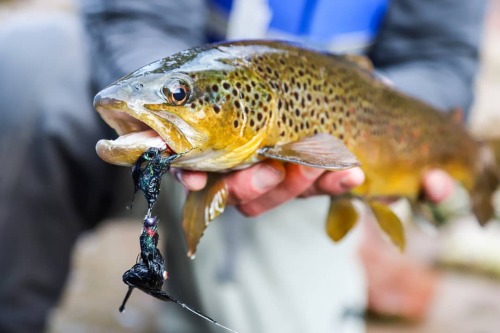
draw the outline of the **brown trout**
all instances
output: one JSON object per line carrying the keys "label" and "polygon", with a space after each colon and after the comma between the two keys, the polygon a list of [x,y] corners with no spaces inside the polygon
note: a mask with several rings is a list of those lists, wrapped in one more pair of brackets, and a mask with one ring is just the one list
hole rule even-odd
{"label": "brown trout", "polygon": [[[473,211],[482,225],[493,216],[491,197],[499,182],[493,155],[489,149],[472,139],[462,126],[445,114],[422,102],[401,93],[377,79],[371,70],[369,61],[357,56],[327,55],[281,42],[246,41],[211,45],[187,50],[147,65],[119,80],[99,93],[93,104],[102,117],[121,136],[116,140],[100,140],[95,148],[102,159],[113,164],[130,166],[151,146],[182,155],[171,164],[177,168],[215,172],[240,169],[267,158],[335,171],[360,165],[366,175],[366,182],[347,196],[332,198],[326,229],[332,239],[339,240],[351,229],[358,218],[350,199],[359,196],[368,204],[380,226],[400,249],[404,247],[403,227],[396,215],[377,199],[381,197],[406,197],[416,202],[419,196],[423,172],[431,168],[444,169],[470,192]],[[205,190],[189,193],[184,209],[183,225],[190,255],[194,255],[198,243],[207,224],[224,210],[227,196],[226,185],[216,173],[211,173]]]}

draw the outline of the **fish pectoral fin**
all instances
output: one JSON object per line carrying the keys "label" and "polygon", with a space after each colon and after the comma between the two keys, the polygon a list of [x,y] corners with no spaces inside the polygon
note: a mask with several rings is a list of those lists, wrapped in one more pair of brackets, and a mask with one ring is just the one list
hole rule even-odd
{"label": "fish pectoral fin", "polygon": [[259,154],[267,158],[319,168],[331,170],[340,170],[362,165],[353,154],[348,149],[342,141],[328,134],[316,134],[316,135],[304,138],[298,141],[279,146],[269,147],[265,147],[258,150]]}
{"label": "fish pectoral fin", "polygon": [[185,237],[188,247],[188,257],[194,258],[197,246],[202,236],[204,231],[210,222],[218,216],[224,211],[226,205],[228,194],[227,186],[223,178],[215,174],[209,174],[206,186],[201,191],[190,191],[183,209],[183,228]]}
{"label": "fish pectoral fin", "polygon": [[357,211],[352,202],[351,198],[347,197],[331,197],[331,201],[326,224],[326,229],[327,233],[331,239],[337,242],[344,238],[344,237],[355,225],[358,220],[358,215]]}
{"label": "fish pectoral fin", "polygon": [[402,253],[404,251],[406,243],[403,225],[399,218],[389,207],[382,203],[374,201],[368,201],[368,204],[378,224],[383,231],[388,235],[391,240],[399,249]]}

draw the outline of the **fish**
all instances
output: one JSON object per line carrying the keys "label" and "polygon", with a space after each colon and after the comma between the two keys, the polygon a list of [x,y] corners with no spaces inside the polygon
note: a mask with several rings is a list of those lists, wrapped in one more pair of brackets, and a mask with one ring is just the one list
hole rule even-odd
{"label": "fish", "polygon": [[94,107],[108,125],[115,129],[119,137],[115,140],[100,140],[96,146],[97,153],[103,160],[116,165],[132,166],[147,149],[154,147],[181,155],[171,163],[174,168],[205,171],[210,175],[204,190],[189,193],[184,208],[183,225],[189,256],[195,256],[197,245],[207,225],[224,211],[227,202],[228,190],[221,173],[242,169],[266,159],[271,159],[334,171],[360,166],[366,176],[365,182],[344,196],[332,197],[326,224],[326,233],[335,241],[340,241],[356,224],[359,217],[352,201],[358,199],[366,203],[381,228],[401,251],[405,245],[404,230],[400,220],[382,199],[403,197],[410,200],[416,208],[421,202],[421,178],[428,169],[438,168],[446,171],[470,193],[472,210],[480,224],[484,224],[494,216],[491,198],[500,181],[494,155],[488,146],[472,138],[457,118],[399,91],[379,78],[369,60],[363,56],[327,54],[286,42],[276,41],[250,40],[205,45],[180,52],[145,66],[118,80],[97,94],[94,99]]}

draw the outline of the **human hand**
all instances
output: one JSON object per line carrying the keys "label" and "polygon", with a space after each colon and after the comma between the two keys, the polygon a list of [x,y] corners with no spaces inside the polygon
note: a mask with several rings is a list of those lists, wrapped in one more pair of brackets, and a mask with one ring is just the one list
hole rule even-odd
{"label": "human hand", "polygon": [[[305,197],[325,194],[334,196],[343,194],[360,185],[364,182],[365,176],[360,168],[354,168],[340,171],[330,172],[325,170],[293,164],[284,164],[271,160],[266,160],[247,169],[233,172],[225,175],[229,193],[228,204],[237,206],[242,213],[248,216],[257,216],[288,201],[298,197]],[[447,198],[453,190],[454,184],[452,179],[446,172],[436,169],[427,172],[423,178],[423,189],[428,200],[437,203]],[[177,170],[177,177],[189,190],[196,191],[201,189],[205,186],[207,179],[207,174],[203,172]]]}
{"label": "human hand", "polygon": [[[271,209],[297,197],[305,197],[322,194],[339,195],[349,191],[364,182],[365,177],[360,168],[355,168],[333,172],[329,172],[325,170],[294,164],[285,164],[271,160],[266,160],[247,169],[236,171],[226,175],[226,183],[229,191],[228,204],[237,206],[242,213],[247,216],[257,216]],[[194,191],[202,189],[206,185],[207,173],[188,171],[177,172],[178,179],[190,190]]]}

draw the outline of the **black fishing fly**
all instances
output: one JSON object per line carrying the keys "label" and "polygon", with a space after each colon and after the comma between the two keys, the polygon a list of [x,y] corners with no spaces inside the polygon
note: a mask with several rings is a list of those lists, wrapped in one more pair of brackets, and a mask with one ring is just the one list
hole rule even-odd
{"label": "black fishing fly", "polygon": [[150,148],[139,157],[132,169],[132,177],[134,185],[134,195],[141,189],[148,204],[148,211],[147,215],[150,215],[152,208],[158,197],[162,177],[170,168],[171,163],[181,155],[177,154],[173,154],[165,157],[163,155],[164,151],[157,148],[154,147]]}
{"label": "black fishing fly", "polygon": [[162,290],[163,283],[168,277],[163,256],[157,247],[159,238],[158,229],[158,219],[155,217],[151,217],[151,210],[157,199],[160,189],[160,185],[163,174],[169,170],[171,162],[181,155],[176,154],[165,157],[162,156],[163,151],[157,148],[150,148],[140,157],[133,168],[132,173],[134,184],[134,195],[139,189],[143,192],[148,204],[148,211],[144,220],[143,227],[139,240],[141,252],[135,265],[123,274],[123,282],[129,286],[129,288],[119,309],[122,313],[125,309],[125,305],[133,290],[136,288],[160,300],[174,302],[187,310],[220,327],[232,332],[236,332],[220,324],[213,319],[205,315],[201,312],[174,298]]}

